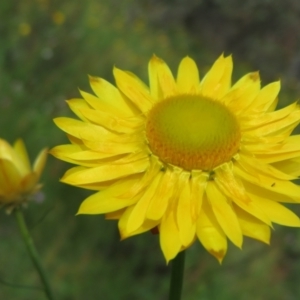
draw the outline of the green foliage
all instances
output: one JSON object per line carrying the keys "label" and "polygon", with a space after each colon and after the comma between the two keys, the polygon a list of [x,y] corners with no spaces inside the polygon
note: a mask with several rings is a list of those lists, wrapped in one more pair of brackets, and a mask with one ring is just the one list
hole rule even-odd
{"label": "green foliage", "polygon": [[[153,53],[163,58],[174,68],[180,59],[187,54],[196,59],[203,75],[213,60],[224,50],[236,54],[238,63],[235,76],[259,67],[263,68],[263,78],[276,79],[283,74],[288,79],[288,67],[284,64],[297,56],[297,46],[291,47],[285,44],[283,54],[279,50],[283,42],[276,37],[281,34],[282,22],[275,29],[267,31],[268,40],[261,45],[260,25],[264,23],[271,7],[282,21],[298,24],[296,19],[289,19],[272,1],[247,1],[236,10],[229,8],[226,1],[140,1],[103,1],[22,0],[16,5],[15,1],[0,1],[0,34],[1,38],[0,55],[0,136],[12,142],[19,137],[23,138],[33,159],[40,149],[66,143],[65,135],[53,125],[52,118],[71,114],[64,100],[79,97],[78,89],[89,90],[87,74],[103,77],[113,82],[112,71],[113,64],[136,73],[146,81],[147,75],[147,62]],[[119,300],[150,299],[166,299],[169,279],[169,272],[160,250],[157,235],[145,234],[120,242],[116,222],[104,220],[102,216],[74,216],[81,202],[90,192],[60,184],[59,179],[69,165],[50,157],[43,176],[45,201],[41,203],[32,203],[25,212],[34,239],[52,279],[58,299],[68,300],[95,299]],[[203,299],[216,300],[237,299],[241,300],[296,299],[300,297],[299,278],[300,230],[278,228],[274,233],[271,247],[247,240],[242,251],[232,247],[221,266],[197,243],[187,251],[187,264],[183,294],[185,299],[194,300]],[[13,218],[2,211],[0,221],[0,298],[13,300],[24,299],[43,299],[43,294],[36,289],[40,284],[25,250]],[[289,102],[299,87],[295,81],[286,81],[289,88],[283,96],[284,102]],[[232,47],[229,39],[240,34],[243,41],[241,49]],[[245,33],[238,23],[259,25],[256,30]],[[238,1],[231,0],[232,5],[239,6]],[[267,56],[269,63],[263,61]]]}

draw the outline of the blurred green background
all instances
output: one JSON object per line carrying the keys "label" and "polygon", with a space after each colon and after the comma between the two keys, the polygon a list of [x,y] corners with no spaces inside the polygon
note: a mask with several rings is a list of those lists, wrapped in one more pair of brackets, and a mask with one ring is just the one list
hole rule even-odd
{"label": "blurred green background", "polygon": [[[147,64],[153,53],[164,59],[175,72],[181,57],[188,55],[195,59],[203,76],[212,63],[222,52],[233,55],[235,64],[234,79],[247,72],[260,70],[263,85],[280,78],[283,86],[280,96],[280,106],[293,102],[300,96],[300,33],[300,2],[296,0],[226,0],[163,0],[132,1],[102,0],[73,1],[61,0],[3,0],[0,4],[0,136],[12,143],[17,137],[22,137],[27,145],[32,160],[42,148],[66,143],[66,137],[52,122],[53,117],[71,115],[64,100],[79,96],[78,88],[90,91],[87,75],[101,76],[113,82],[112,67],[116,65],[121,68],[131,70],[147,82]],[[63,300],[99,299],[112,300],[167,299],[170,270],[166,265],[160,249],[157,236],[148,233],[120,242],[116,222],[104,220],[103,216],[74,216],[81,202],[90,192],[59,183],[59,179],[70,166],[50,156],[42,180],[44,184],[44,202],[32,203],[25,212],[27,221],[39,251],[50,274],[57,298]],[[183,295],[183,299],[192,300],[204,299],[211,300],[247,299],[268,300],[291,300],[300,298],[300,229],[275,227],[270,247],[246,238],[242,252],[231,245],[221,267],[197,242],[188,250]],[[14,219],[2,210],[0,220],[0,299],[19,300],[45,299],[43,293],[36,289],[40,284],[23,245]],[[292,208],[300,215],[299,206]]]}

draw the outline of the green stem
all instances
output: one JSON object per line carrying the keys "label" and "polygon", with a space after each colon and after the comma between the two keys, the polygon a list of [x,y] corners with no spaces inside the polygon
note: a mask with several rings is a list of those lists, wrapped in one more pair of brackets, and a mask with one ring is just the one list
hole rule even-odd
{"label": "green stem", "polygon": [[171,277],[169,295],[169,300],[180,300],[181,298],[182,289],[183,283],[184,265],[185,261],[185,251],[182,251],[178,253],[178,254],[171,262]]}
{"label": "green stem", "polygon": [[41,261],[30,234],[25,221],[22,210],[19,208],[13,210],[23,239],[25,243],[30,257],[37,271],[44,286],[44,290],[46,295],[49,300],[53,300],[55,299],[52,292],[47,275],[42,265]]}

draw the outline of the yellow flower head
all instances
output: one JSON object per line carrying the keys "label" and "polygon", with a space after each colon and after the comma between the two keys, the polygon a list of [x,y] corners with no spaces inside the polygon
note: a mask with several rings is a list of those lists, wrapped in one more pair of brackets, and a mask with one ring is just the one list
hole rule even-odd
{"label": "yellow flower head", "polygon": [[12,147],[6,140],[0,139],[0,206],[5,206],[8,211],[12,210],[13,208],[25,203],[29,200],[31,196],[41,188],[41,184],[38,183],[46,161],[47,155],[47,149],[42,150],[36,159],[32,168],[31,166],[25,146],[22,140],[18,139]]}
{"label": "yellow flower head", "polygon": [[189,57],[182,59],[175,79],[165,62],[153,55],[149,65],[149,88],[132,73],[115,68],[114,72],[117,88],[101,78],[90,77],[90,84],[96,96],[81,91],[82,99],[73,99],[68,101],[70,108],[81,120],[66,118],[55,118],[56,125],[67,133],[72,144],[56,146],[51,153],[58,158],[77,165],[66,172],[61,181],[69,184],[98,191],[81,204],[78,214],[106,214],[107,219],[118,219],[120,233],[123,238],[158,228],[161,248],[167,261],[173,259],[178,252],[190,246],[197,238],[205,248],[221,262],[227,251],[227,239],[241,249],[244,235],[269,244],[271,223],[289,226],[300,226],[299,218],[279,202],[300,203],[300,187],[290,181],[300,176],[300,135],[289,136],[300,121],[300,109],[296,103],[274,112],[281,83],[275,82],[261,88],[258,72],[247,74],[231,86],[231,76],[233,65],[231,56],[225,57],[221,55],[200,82],[197,64]]}

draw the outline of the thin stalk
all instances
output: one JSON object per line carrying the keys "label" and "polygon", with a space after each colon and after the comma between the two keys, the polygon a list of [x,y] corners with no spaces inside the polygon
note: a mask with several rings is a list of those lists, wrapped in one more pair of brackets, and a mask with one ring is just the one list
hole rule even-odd
{"label": "thin stalk", "polygon": [[24,218],[22,210],[19,208],[13,210],[20,230],[20,232],[25,243],[30,257],[38,273],[42,283],[44,287],[44,291],[46,295],[49,300],[53,300],[55,299],[52,291],[50,285],[47,275],[43,267],[39,256],[32,239]]}
{"label": "thin stalk", "polygon": [[185,251],[180,251],[177,255],[171,262],[171,277],[169,295],[169,300],[180,300],[181,298],[182,289],[183,283],[184,265],[185,261]]}

